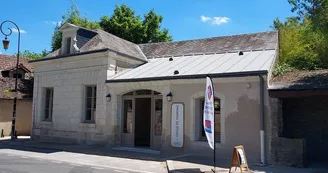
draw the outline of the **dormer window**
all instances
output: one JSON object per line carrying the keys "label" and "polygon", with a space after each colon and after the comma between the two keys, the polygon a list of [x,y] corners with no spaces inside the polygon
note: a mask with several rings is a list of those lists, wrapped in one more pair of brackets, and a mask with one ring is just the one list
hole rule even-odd
{"label": "dormer window", "polygon": [[65,54],[70,54],[71,52],[71,37],[67,37],[66,39],[65,37]]}

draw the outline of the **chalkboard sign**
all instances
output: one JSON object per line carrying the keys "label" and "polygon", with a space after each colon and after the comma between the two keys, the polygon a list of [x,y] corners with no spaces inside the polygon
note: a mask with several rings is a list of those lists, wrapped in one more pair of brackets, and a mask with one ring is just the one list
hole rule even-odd
{"label": "chalkboard sign", "polygon": [[242,145],[240,146],[235,146],[233,150],[233,152],[231,164],[229,171],[229,173],[231,172],[232,167],[235,167],[235,171],[236,171],[238,167],[242,170],[241,171],[242,173],[244,169],[247,171],[249,171],[248,165],[247,163],[246,154],[243,146]]}

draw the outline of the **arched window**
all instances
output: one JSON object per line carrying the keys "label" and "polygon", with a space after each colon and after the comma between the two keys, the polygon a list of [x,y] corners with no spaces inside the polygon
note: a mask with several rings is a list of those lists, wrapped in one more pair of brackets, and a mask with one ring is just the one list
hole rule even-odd
{"label": "arched window", "polygon": [[[220,99],[216,98],[214,100],[214,104],[215,122],[215,140],[218,142],[222,141],[221,140],[221,114]],[[200,133],[199,138],[200,136],[200,140],[206,140],[206,136],[203,125],[203,119],[204,105],[205,99],[203,98],[200,99],[200,105],[199,103],[200,109],[199,107],[200,113],[200,127],[202,128],[199,128],[200,132],[198,133]]]}

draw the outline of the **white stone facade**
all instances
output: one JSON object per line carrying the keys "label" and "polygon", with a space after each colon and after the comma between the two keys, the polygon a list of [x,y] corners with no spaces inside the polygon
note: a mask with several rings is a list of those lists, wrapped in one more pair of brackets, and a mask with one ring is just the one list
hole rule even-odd
{"label": "white stone facade", "polygon": [[[109,126],[107,125],[109,120],[106,114],[106,88],[105,81],[107,78],[107,74],[114,74],[114,68],[111,67],[115,65],[109,63],[116,63],[106,54],[97,54],[95,55],[86,55],[82,56],[65,58],[56,60],[34,63],[35,71],[33,114],[33,125],[32,138],[43,140],[47,140],[71,143],[102,143],[108,140],[111,133]],[[95,123],[84,123],[85,109],[85,86],[96,85],[97,87],[96,108]],[[53,110],[52,121],[43,121],[44,113],[44,104],[45,88],[54,88],[53,103]]]}

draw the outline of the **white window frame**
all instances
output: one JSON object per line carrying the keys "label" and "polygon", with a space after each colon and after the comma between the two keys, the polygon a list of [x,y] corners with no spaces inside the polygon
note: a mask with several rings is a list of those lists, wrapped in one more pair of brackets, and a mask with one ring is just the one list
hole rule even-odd
{"label": "white window frame", "polygon": [[[44,89],[44,99],[43,114],[43,121],[45,121],[52,122],[53,110],[53,102],[54,88],[52,87],[47,87],[45,88]],[[45,107],[47,106],[46,102],[47,98],[47,90],[50,90],[49,106],[49,108]],[[48,118],[46,118],[46,109],[50,109],[48,111]]]}
{"label": "white window frame", "polygon": [[[84,107],[84,113],[83,122],[86,123],[95,123],[95,115],[96,117],[95,113],[97,109],[96,106],[97,108],[97,101],[96,103],[97,95],[96,96],[95,93],[96,91],[96,95],[97,93],[97,85],[86,85],[85,88],[85,93],[84,91],[85,95],[84,100],[85,100]],[[92,89],[91,102],[91,115],[90,120],[87,120],[86,118],[88,109],[90,108],[87,107],[88,103],[87,104],[88,99],[87,92],[89,87],[93,88]]]}

